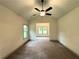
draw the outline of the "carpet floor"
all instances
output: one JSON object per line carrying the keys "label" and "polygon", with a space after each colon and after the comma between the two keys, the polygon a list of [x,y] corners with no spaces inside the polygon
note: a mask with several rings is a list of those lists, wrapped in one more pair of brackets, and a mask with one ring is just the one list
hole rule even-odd
{"label": "carpet floor", "polygon": [[37,41],[31,41],[29,42],[21,48],[8,57],[7,59],[79,59],[79,57],[78,57],[73,53],[67,49],[59,43],[58,42],[54,42],[43,40],[39,40]]}

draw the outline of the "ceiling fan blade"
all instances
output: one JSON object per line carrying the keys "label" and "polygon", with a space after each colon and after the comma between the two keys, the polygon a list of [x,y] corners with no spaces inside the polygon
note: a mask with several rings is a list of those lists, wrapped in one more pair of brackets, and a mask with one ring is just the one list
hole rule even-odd
{"label": "ceiling fan blade", "polygon": [[53,14],[47,13],[45,14],[51,16]]}
{"label": "ceiling fan blade", "polygon": [[50,11],[52,8],[53,7],[48,7],[50,8],[46,9],[46,12]]}
{"label": "ceiling fan blade", "polygon": [[34,9],[40,12],[41,11],[37,8]]}

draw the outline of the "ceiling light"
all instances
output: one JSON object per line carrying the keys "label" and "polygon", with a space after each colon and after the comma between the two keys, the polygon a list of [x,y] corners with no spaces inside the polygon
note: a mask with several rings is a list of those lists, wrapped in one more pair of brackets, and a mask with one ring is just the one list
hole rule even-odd
{"label": "ceiling light", "polygon": [[41,11],[40,14],[40,16],[45,16],[45,12],[43,11]]}

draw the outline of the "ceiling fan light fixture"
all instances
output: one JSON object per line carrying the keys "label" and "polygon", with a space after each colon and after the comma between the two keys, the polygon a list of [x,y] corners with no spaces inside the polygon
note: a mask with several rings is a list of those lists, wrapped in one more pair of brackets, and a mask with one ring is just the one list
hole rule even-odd
{"label": "ceiling fan light fixture", "polygon": [[41,0],[42,6],[42,10],[41,10],[37,8],[34,9],[36,10],[41,13],[39,13],[41,17],[42,16],[48,15],[51,16],[53,14],[47,13],[47,12],[53,9],[51,8],[53,7],[50,7],[45,10],[43,8],[44,3],[43,5],[44,1],[45,0]]}
{"label": "ceiling fan light fixture", "polygon": [[45,16],[45,12],[43,10],[41,13],[40,11],[40,16]]}

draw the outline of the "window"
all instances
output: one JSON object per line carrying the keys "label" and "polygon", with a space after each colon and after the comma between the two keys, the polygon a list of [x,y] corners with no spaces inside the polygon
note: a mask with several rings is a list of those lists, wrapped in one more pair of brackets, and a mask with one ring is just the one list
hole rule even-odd
{"label": "window", "polygon": [[48,36],[49,36],[49,23],[36,23],[36,36],[45,36],[43,37]]}
{"label": "window", "polygon": [[27,25],[23,25],[23,37],[25,40],[28,36],[28,26]]}
{"label": "window", "polygon": [[39,35],[47,35],[48,34],[47,27],[45,26],[40,26],[39,29]]}

